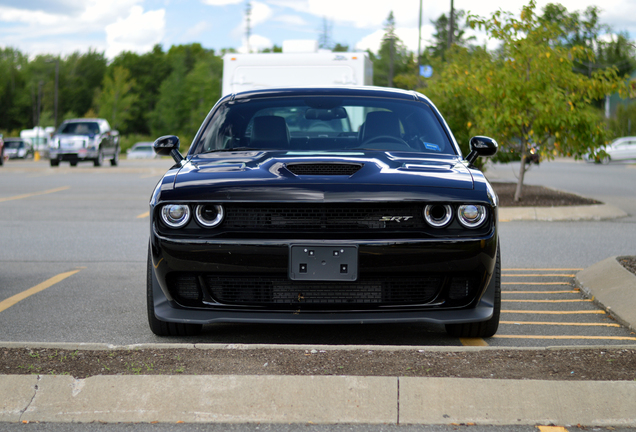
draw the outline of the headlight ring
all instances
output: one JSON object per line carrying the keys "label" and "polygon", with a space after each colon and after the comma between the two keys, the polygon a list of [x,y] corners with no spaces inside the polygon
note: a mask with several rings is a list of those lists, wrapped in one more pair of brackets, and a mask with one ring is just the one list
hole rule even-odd
{"label": "headlight ring", "polygon": [[477,228],[482,225],[485,221],[487,217],[487,211],[485,206],[472,204],[468,204],[466,205],[460,205],[458,208],[458,219],[461,225],[467,228]]}
{"label": "headlight ring", "polygon": [[425,206],[424,211],[424,217],[427,223],[431,226],[435,228],[442,228],[448,225],[451,221],[453,217],[453,211],[451,205],[434,204],[430,204]]}
{"label": "headlight ring", "polygon": [[222,221],[224,217],[224,210],[222,205],[216,204],[201,204],[196,207],[195,216],[196,221],[203,227],[208,228],[213,228],[219,225]]}
{"label": "headlight ring", "polygon": [[190,206],[183,204],[167,204],[162,207],[161,212],[161,216],[162,220],[165,224],[171,228],[181,228],[185,226],[189,222],[191,215]]}

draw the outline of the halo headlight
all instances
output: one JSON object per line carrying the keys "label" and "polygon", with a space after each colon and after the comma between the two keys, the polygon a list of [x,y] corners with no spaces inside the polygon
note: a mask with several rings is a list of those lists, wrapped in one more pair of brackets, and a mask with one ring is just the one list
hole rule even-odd
{"label": "halo headlight", "polygon": [[197,222],[202,226],[208,228],[212,228],[218,226],[222,221],[224,217],[224,210],[222,206],[217,204],[204,204],[196,206],[195,217]]}
{"label": "halo headlight", "polygon": [[437,228],[441,228],[447,226],[451,221],[453,216],[453,212],[450,205],[432,204],[428,204],[424,209],[424,217],[427,223],[431,226]]}
{"label": "halo headlight", "polygon": [[190,208],[188,205],[180,204],[167,204],[162,207],[161,211],[161,215],[163,222],[167,225],[172,228],[182,228],[189,222],[191,214]]}
{"label": "halo headlight", "polygon": [[485,206],[479,205],[470,204],[468,205],[460,205],[458,208],[458,220],[464,227],[469,228],[477,228],[483,224],[487,216],[487,212]]}

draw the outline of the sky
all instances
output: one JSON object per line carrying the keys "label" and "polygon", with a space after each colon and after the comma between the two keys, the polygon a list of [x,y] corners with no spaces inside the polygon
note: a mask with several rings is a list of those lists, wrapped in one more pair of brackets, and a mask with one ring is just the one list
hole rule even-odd
{"label": "sky", "polygon": [[[246,52],[245,22],[246,0],[0,0],[0,47],[13,47],[32,57],[39,54],[68,55],[76,51],[85,52],[90,49],[105,53],[110,60],[123,51],[148,52],[157,43],[167,50],[173,45],[199,43],[204,47],[214,49],[233,48]],[[418,34],[419,0],[255,0],[251,3],[251,34],[249,47],[253,50],[282,45],[283,40],[317,40],[326,22],[332,42],[350,46],[350,50],[368,50],[377,52],[384,32],[383,28],[390,11],[394,12],[397,35],[411,51],[418,52]],[[610,25],[614,31],[626,31],[632,40],[636,39],[636,0],[561,0],[570,13],[596,4],[601,10],[601,22]],[[479,16],[488,17],[497,10],[509,11],[518,16],[521,9],[529,0],[483,0],[479,2],[464,0],[454,0],[455,9],[461,9]],[[432,39],[433,29],[431,22],[450,10],[450,0],[440,2],[423,1],[422,22],[422,48]],[[492,45],[483,34],[477,34],[478,43]],[[550,1],[537,0],[538,9],[544,7]]]}

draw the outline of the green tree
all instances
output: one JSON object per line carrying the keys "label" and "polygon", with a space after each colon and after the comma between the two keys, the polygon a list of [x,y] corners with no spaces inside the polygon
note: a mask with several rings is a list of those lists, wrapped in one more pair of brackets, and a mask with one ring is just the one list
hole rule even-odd
{"label": "green tree", "polygon": [[[433,35],[433,40],[429,41],[431,44],[427,49],[428,54],[432,57],[437,57],[445,60],[448,48],[449,24],[449,19],[446,14],[442,14],[437,20],[431,20],[436,32]],[[470,43],[476,39],[475,36],[467,37],[465,33],[467,26],[465,18],[465,11],[461,10],[454,10],[453,44],[464,47],[468,47]]]}
{"label": "green tree", "polygon": [[491,38],[499,40],[502,44],[501,55],[489,53],[485,56],[465,56],[447,66],[437,84],[441,89],[454,96],[466,98],[470,109],[466,124],[471,133],[491,135],[497,139],[504,151],[515,147],[519,148],[521,161],[515,200],[521,199],[528,152],[532,146],[539,146],[543,157],[551,158],[555,155],[571,155],[577,157],[594,150],[606,143],[606,132],[602,120],[592,106],[593,101],[606,94],[626,88],[614,69],[598,70],[589,77],[573,72],[573,61],[593,57],[591,50],[578,46],[569,48],[557,43],[563,36],[563,29],[557,25],[541,21],[535,13],[536,3],[532,1],[522,9],[520,20],[499,10],[488,19],[470,16],[471,25],[486,31]]}
{"label": "green tree", "polygon": [[98,113],[99,117],[107,119],[114,129],[119,129],[123,128],[131,117],[131,108],[137,102],[138,96],[130,91],[135,86],[135,80],[130,78],[130,71],[120,66],[113,68],[112,74],[107,74],[104,78],[103,86],[101,90],[97,91],[95,99],[95,104],[98,108]]}
{"label": "green tree", "polygon": [[193,138],[206,116],[217,101],[221,95],[221,80],[222,60],[212,54],[199,59],[190,73],[185,77],[185,101],[189,110],[188,117],[187,129],[184,131],[187,137]]}
{"label": "green tree", "polygon": [[409,72],[409,68],[414,65],[412,56],[395,33],[395,21],[392,10],[389,14],[385,23],[385,33],[377,56],[370,52],[368,53],[373,63],[374,75],[373,79],[374,85],[393,87],[395,76]]}

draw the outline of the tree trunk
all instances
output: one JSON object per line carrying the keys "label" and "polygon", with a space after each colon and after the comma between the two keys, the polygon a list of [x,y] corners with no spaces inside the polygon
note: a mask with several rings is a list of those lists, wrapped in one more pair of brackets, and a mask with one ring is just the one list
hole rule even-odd
{"label": "tree trunk", "polygon": [[521,160],[517,184],[514,197],[514,202],[518,202],[520,200],[522,193],[523,182],[526,169],[527,145],[525,142],[522,142],[521,151]]}

